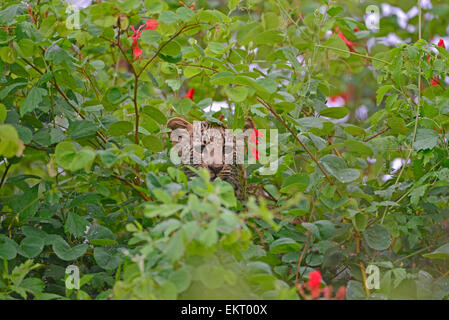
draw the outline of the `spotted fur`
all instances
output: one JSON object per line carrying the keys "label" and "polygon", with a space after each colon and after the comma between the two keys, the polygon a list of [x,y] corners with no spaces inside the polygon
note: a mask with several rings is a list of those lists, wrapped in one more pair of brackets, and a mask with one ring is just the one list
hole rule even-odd
{"label": "spotted fur", "polygon": [[[178,129],[186,129],[191,135],[191,141],[189,150],[190,154],[190,166],[196,169],[206,168],[210,173],[211,180],[218,178],[231,184],[234,188],[237,199],[243,201],[246,197],[246,171],[242,165],[236,163],[236,144],[234,140],[232,147],[224,144],[225,138],[225,127],[218,124],[205,121],[201,121],[201,133],[202,141],[193,142],[193,125],[182,118],[177,117],[170,119],[167,123],[167,127],[173,130]],[[200,156],[204,149],[209,145],[213,143],[216,137],[221,137],[221,141],[223,141],[223,155],[221,158],[221,162],[215,163],[207,163],[203,160],[198,164],[194,164],[194,156]],[[195,173],[191,170],[184,166],[183,170],[189,178],[195,176]],[[225,156],[230,156],[231,151],[233,160],[231,164],[225,163]],[[253,126],[251,121],[247,119],[245,123],[245,130]],[[215,129],[217,134],[207,134],[209,133],[208,129]]]}

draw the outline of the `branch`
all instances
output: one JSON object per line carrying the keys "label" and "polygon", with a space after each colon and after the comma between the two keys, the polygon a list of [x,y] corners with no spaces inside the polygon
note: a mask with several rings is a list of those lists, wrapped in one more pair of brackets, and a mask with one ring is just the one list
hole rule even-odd
{"label": "branch", "polygon": [[[333,185],[335,184],[333,182],[328,175],[319,163],[317,159],[297,136],[296,134],[285,122],[268,103],[265,102],[261,97],[257,96],[257,100],[267,108],[282,124],[293,136],[299,143],[302,147],[309,155],[332,186]],[[337,189],[336,188],[336,192],[340,197],[341,198],[342,196],[339,190]]]}
{"label": "branch", "polygon": [[111,174],[111,176],[121,181],[134,189],[144,200],[148,201],[152,201],[152,199],[146,195],[146,194],[141,191],[137,189],[135,185],[123,178],[115,174]]}
{"label": "branch", "polygon": [[367,142],[386,132],[391,129],[390,127],[386,127],[386,128],[372,136],[364,140],[364,142]]}
{"label": "branch", "polygon": [[390,65],[391,63],[391,62],[381,59],[369,56],[368,56],[347,50],[342,49],[334,47],[331,47],[323,45],[315,44],[316,47],[328,49],[340,52],[347,53],[352,54],[350,55],[358,56],[364,58],[373,60],[377,61]]}
{"label": "branch", "polygon": [[308,246],[312,235],[310,231],[308,231],[307,241],[303,249],[300,257],[298,260],[296,274],[295,283],[299,283],[298,282],[300,267],[301,263],[303,259]]}
{"label": "branch", "polygon": [[0,188],[2,187],[6,179],[6,174],[7,176],[8,171],[12,165],[12,163],[10,163],[6,165],[6,167],[5,171],[2,176],[0,183]]}
{"label": "branch", "polygon": [[[196,24],[192,25],[186,25],[179,30],[168,40],[160,46],[156,52],[147,62],[144,66],[137,74],[137,78],[141,77],[140,76],[147,67],[148,65],[152,63],[154,59],[158,56],[162,49],[177,37],[183,33],[184,32],[192,29],[199,26],[199,24]],[[194,28],[189,28],[192,27]]]}
{"label": "branch", "polygon": [[[74,106],[72,104],[69,99],[65,93],[58,85],[54,77],[53,78],[53,85],[71,107],[83,120],[86,120],[86,117]],[[24,58],[21,59],[30,66],[40,74],[43,75],[43,72],[40,70],[32,63],[28,60]],[[98,131],[96,131],[96,134],[101,138],[104,143],[108,143],[105,137]],[[90,81],[89,77],[88,78]],[[95,92],[95,87],[94,90]]]}

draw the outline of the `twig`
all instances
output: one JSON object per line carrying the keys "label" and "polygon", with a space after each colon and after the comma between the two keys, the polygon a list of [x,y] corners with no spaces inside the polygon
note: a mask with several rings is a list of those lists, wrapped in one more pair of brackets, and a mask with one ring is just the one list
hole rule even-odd
{"label": "twig", "polygon": [[315,44],[316,47],[318,47],[332,50],[340,52],[347,53],[364,58],[373,60],[377,61],[390,65],[391,63],[391,62],[381,59],[369,56],[368,56],[347,50],[341,49],[339,48],[322,45]]}
{"label": "twig", "polygon": [[[269,110],[282,124],[293,136],[299,143],[302,147],[309,155],[324,175],[331,185],[334,185],[333,181],[331,180],[329,176],[325,171],[316,158],[304,144],[297,136],[296,134],[285,122],[268,103],[265,102],[261,97],[257,96],[257,100]],[[341,198],[342,196],[339,190],[337,189],[336,188],[336,192],[339,196]]]}
{"label": "twig", "polygon": [[199,26],[199,24],[195,24],[193,25],[186,25],[179,30],[171,37],[159,47],[155,54],[150,58],[144,66],[137,74],[137,78],[141,77],[140,76],[147,67],[147,66],[153,62],[153,61],[159,54],[166,45],[167,45],[177,37],[184,32],[189,30],[194,29],[189,27],[194,27],[194,28]]}
{"label": "twig", "polygon": [[386,128],[372,136],[364,140],[364,142],[367,142],[386,132],[391,129],[390,127],[386,127]]}
{"label": "twig", "polygon": [[301,263],[303,259],[308,246],[311,238],[311,233],[312,232],[308,231],[307,241],[303,249],[300,257],[298,260],[296,274],[295,283],[298,283],[300,267]]}
{"label": "twig", "polygon": [[12,163],[8,163],[6,166],[5,172],[3,173],[2,178],[0,182],[0,188],[2,187],[6,179],[6,174],[7,176],[8,171],[12,165]]}
{"label": "twig", "polygon": [[134,189],[144,200],[148,201],[152,201],[152,199],[146,195],[146,194],[141,191],[137,189],[135,185],[123,178],[115,174],[111,174],[111,176],[121,181]]}

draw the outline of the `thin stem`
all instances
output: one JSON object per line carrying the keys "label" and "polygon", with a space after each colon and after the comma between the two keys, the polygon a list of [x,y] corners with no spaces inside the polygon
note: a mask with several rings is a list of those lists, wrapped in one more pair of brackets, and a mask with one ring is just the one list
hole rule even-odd
{"label": "thin stem", "polygon": [[[320,164],[316,158],[304,144],[297,136],[295,132],[291,129],[274,109],[260,97],[258,95],[257,100],[269,110],[282,124],[293,136],[295,139],[309,155],[332,186],[334,184],[330,177],[329,176]],[[337,188],[336,192],[340,197],[341,198],[342,196],[339,190]]]}
{"label": "thin stem", "polygon": [[[398,183],[412,154],[414,143],[416,138],[419,116],[420,112],[421,96],[421,59],[419,59],[418,66],[418,72],[419,70],[418,79],[418,102],[416,105],[416,110],[414,128],[411,144],[410,150],[398,176],[395,183],[396,184]],[[421,0],[418,0],[418,4],[419,28],[419,37],[418,41],[421,40],[422,33],[421,26],[422,28],[421,21],[421,17],[422,13],[421,8]],[[390,207],[391,206],[387,206],[385,210],[381,220],[381,224],[383,224],[384,219]]]}
{"label": "thin stem", "polygon": [[386,132],[391,129],[390,127],[386,127],[386,128],[372,136],[364,140],[364,142],[367,142]]}
{"label": "thin stem", "polygon": [[179,30],[168,40],[161,45],[156,52],[147,62],[144,66],[137,74],[137,78],[141,77],[140,76],[147,67],[147,66],[153,62],[153,61],[159,54],[166,45],[167,45],[177,37],[184,32],[189,30],[194,29],[189,27],[194,27],[194,28],[199,26],[199,24],[195,24],[193,25],[186,25]]}
{"label": "thin stem", "polygon": [[134,189],[144,200],[148,201],[152,201],[152,199],[146,195],[146,194],[141,191],[137,189],[135,185],[123,178],[115,174],[111,174],[111,176],[121,181]]}
{"label": "thin stem", "polygon": [[339,48],[322,45],[315,44],[316,47],[318,47],[332,50],[344,53],[348,53],[352,55],[357,56],[364,58],[373,60],[377,61],[390,65],[391,63],[391,62],[381,59],[369,56],[368,56],[354,52],[349,51],[342,49]]}
{"label": "thin stem", "polygon": [[0,183],[0,188],[2,187],[6,179],[6,178],[8,171],[12,165],[12,163],[8,163],[6,166],[5,171],[2,176]]}
{"label": "thin stem", "polygon": [[296,274],[295,283],[298,283],[300,267],[301,264],[308,246],[311,238],[311,233],[312,232],[308,231],[308,234],[306,243],[303,249],[300,257],[298,260]]}

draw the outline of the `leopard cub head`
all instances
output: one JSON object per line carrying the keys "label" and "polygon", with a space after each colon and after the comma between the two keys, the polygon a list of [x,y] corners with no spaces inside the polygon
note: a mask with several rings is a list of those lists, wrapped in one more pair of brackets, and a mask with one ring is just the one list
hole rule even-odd
{"label": "leopard cub head", "polygon": [[[237,160],[237,146],[235,136],[233,136],[225,126],[219,124],[206,121],[197,121],[193,124],[179,117],[168,119],[167,126],[173,131],[171,136],[173,145],[178,150],[178,154],[181,158],[181,164],[190,166],[196,169],[204,168],[208,170],[212,181],[218,178],[231,184],[234,188],[238,199],[243,200],[244,196],[244,190],[246,183],[246,177],[245,170],[241,164]],[[187,168],[183,170],[189,178],[196,174]],[[245,124],[245,130],[252,126],[252,122],[248,117]]]}

